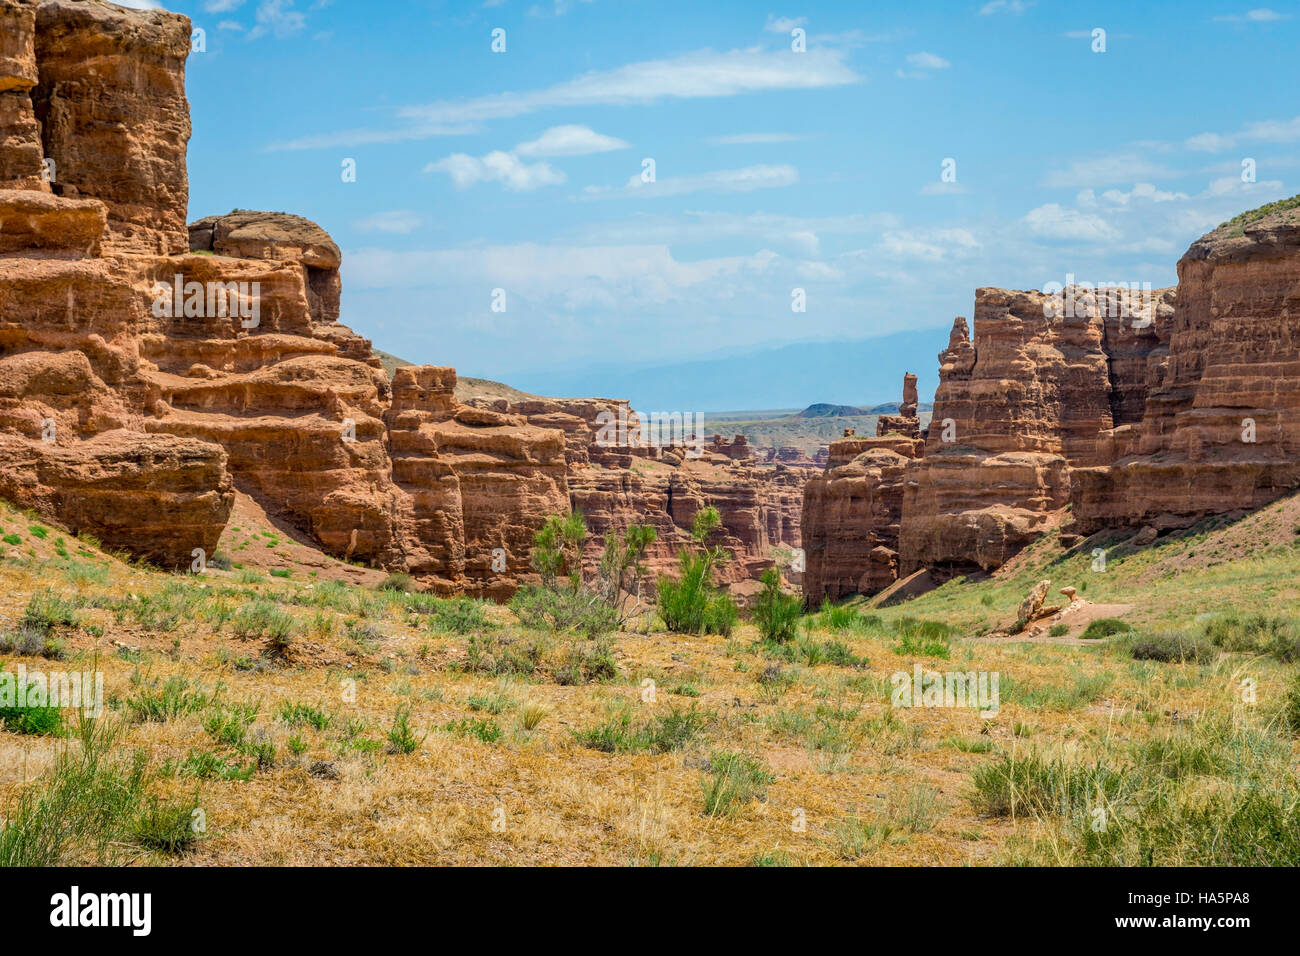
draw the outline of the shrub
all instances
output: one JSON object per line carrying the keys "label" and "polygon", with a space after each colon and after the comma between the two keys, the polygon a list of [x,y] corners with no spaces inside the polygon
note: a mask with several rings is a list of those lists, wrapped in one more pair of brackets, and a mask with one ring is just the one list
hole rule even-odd
{"label": "shrub", "polygon": [[327,730],[331,723],[331,718],[324,708],[305,704],[300,702],[286,702],[281,704],[278,713],[279,719],[290,727],[296,727],[308,725],[319,731]]}
{"label": "shrub", "polygon": [[74,605],[66,599],[48,589],[34,592],[25,609],[20,625],[47,633],[59,626],[74,626],[77,622]]}
{"label": "shrub", "polygon": [[0,633],[0,653],[14,653],[25,656],[42,656],[54,659],[61,659],[64,655],[63,644],[51,636],[48,631],[23,623],[16,631]]}
{"label": "shrub", "polygon": [[401,572],[389,573],[379,586],[380,590],[395,592],[408,593],[414,591],[415,587],[413,580],[409,574]]}
{"label": "shrub", "polygon": [[668,713],[652,717],[646,721],[635,724],[631,708],[621,707],[605,722],[591,729],[574,732],[575,738],[584,746],[606,753],[665,753],[681,748],[698,734],[708,722],[707,716],[698,712],[693,706],[688,710],[671,709]]}
{"label": "shrub", "polygon": [[1067,816],[1103,802],[1109,802],[1119,796],[1123,774],[1100,765],[1072,764],[1060,759],[1047,760],[1035,752],[1014,757],[1005,756],[977,767],[973,773],[974,792],[969,797],[977,810],[990,816],[1037,815],[1056,814]]}
{"label": "shrub", "polygon": [[396,711],[392,728],[387,733],[388,747],[389,753],[408,755],[417,750],[425,738],[424,736],[417,738],[410,722],[410,707],[403,707]]}
{"label": "shrub", "polygon": [[291,648],[293,638],[298,629],[294,616],[267,598],[259,598],[242,606],[233,616],[233,630],[238,637],[248,639],[265,638],[268,643],[268,650],[277,654],[284,654]]}
{"label": "shrub", "polygon": [[482,635],[471,635],[467,644],[466,658],[462,668],[469,672],[502,676],[507,675],[530,676],[536,672],[543,659],[545,650],[544,646],[536,640],[529,640],[513,635],[486,634]]}
{"label": "shrub", "polygon": [[0,706],[0,722],[7,731],[21,734],[43,736],[63,736],[65,732],[63,716],[58,706],[22,707],[14,707]]}
{"label": "shrub", "polygon": [[126,701],[128,710],[137,722],[165,722],[174,718],[198,713],[209,705],[209,697],[196,684],[179,675],[174,676],[161,683],[155,680],[144,680],[137,674],[132,679],[137,685],[135,692]]}
{"label": "shrub", "polygon": [[1180,632],[1158,632],[1133,642],[1131,649],[1132,658],[1140,660],[1153,660],[1163,662],[1187,662],[1204,663],[1214,661],[1219,654],[1213,644],[1201,637],[1193,637]]}
{"label": "shrub", "polygon": [[802,615],[802,601],[795,596],[785,594],[781,589],[781,580],[779,571],[773,567],[763,572],[761,579],[763,587],[755,602],[753,617],[763,639],[770,642],[783,643],[790,641],[796,634]]}
{"label": "shrub", "polygon": [[601,636],[615,629],[618,624],[618,611],[607,604],[596,594],[582,587],[571,590],[553,590],[536,586],[526,586],[519,589],[511,599],[508,605],[525,627],[577,633],[590,638]]}
{"label": "shrub", "polygon": [[542,528],[534,535],[534,547],[531,557],[531,565],[540,575],[545,588],[554,590],[561,575],[566,575],[575,591],[581,583],[581,562],[587,527],[581,512],[575,511],[563,516],[557,515],[548,516]]}
{"label": "shrub", "polygon": [[704,813],[710,816],[733,816],[754,799],[765,795],[767,788],[775,779],[766,769],[761,761],[747,755],[728,751],[720,751],[713,754],[710,760],[711,776],[702,781]]}
{"label": "shrub", "polygon": [[1133,629],[1129,624],[1117,618],[1099,618],[1089,623],[1080,638],[1089,640],[1106,638],[1116,634],[1129,632]]}
{"label": "shrub", "polygon": [[[622,534],[612,531],[606,533],[604,550],[599,567],[596,590],[606,605],[616,610],[618,625],[624,624],[629,614],[628,597],[635,598],[633,608],[639,606],[645,569],[641,562],[648,548],[657,539],[657,532],[652,526],[632,524]],[[625,593],[630,582],[631,593]]]}
{"label": "shrub", "polygon": [[45,867],[75,865],[121,865],[137,857],[139,848],[178,852],[193,842],[180,840],[176,822],[183,813],[188,827],[195,801],[165,802],[147,795],[154,776],[143,753],[116,749],[122,726],[109,720],[81,718],[76,729],[79,745],[62,748],[53,767],[21,792],[16,805],[0,823],[0,866]]}
{"label": "shrub", "polygon": [[431,625],[437,630],[459,634],[464,634],[488,629],[493,625],[485,613],[483,602],[464,597],[438,601],[431,609]]}
{"label": "shrub", "polygon": [[444,725],[443,731],[465,737],[472,737],[486,743],[495,743],[502,735],[502,730],[496,722],[488,718],[478,720],[464,719],[457,721],[451,721]]}
{"label": "shrub", "polygon": [[716,508],[709,506],[697,512],[693,522],[692,539],[702,550],[695,554],[684,548],[678,554],[679,574],[676,580],[660,577],[656,582],[658,611],[668,630],[675,633],[730,635],[739,617],[738,610],[730,597],[717,591],[713,583],[713,568],[726,557],[722,547],[708,547],[706,541],[721,525],[721,518]]}

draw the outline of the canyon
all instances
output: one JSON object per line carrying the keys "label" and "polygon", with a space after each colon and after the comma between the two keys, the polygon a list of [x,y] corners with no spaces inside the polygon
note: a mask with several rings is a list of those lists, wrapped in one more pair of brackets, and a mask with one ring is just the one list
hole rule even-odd
{"label": "canyon", "polygon": [[[623,399],[458,394],[456,369],[429,364],[386,370],[372,344],[341,321],[342,252],[324,227],[296,215],[239,209],[187,223],[189,108],[184,86],[191,24],[180,14],[126,9],[100,0],[0,0],[0,497],[167,569],[213,555],[241,494],[305,542],[342,561],[411,575],[425,589],[503,599],[531,579],[532,538],[547,516],[579,509],[590,529],[586,561],[597,564],[606,534],[643,522],[657,531],[645,563],[654,574],[672,570],[699,509],[713,505],[723,518],[716,542],[732,554],[719,576],[739,594],[784,551],[804,550],[787,575],[811,603],[877,593],[922,570],[935,582],[994,571],[1046,533],[1075,548],[1100,535],[1159,533],[1258,508],[1300,487],[1300,212],[1289,202],[1240,216],[1194,242],[1178,264],[1178,285],[1134,300],[1080,287],[1050,293],[978,288],[971,322],[959,316],[942,353],[932,419],[922,425],[915,376],[905,375],[898,414],[880,416],[874,436],[846,434],[815,459],[796,447],[753,448],[743,434],[646,441],[638,414]],[[608,421],[628,423],[611,441]]]}
{"label": "canyon", "polygon": [[983,288],[976,291],[973,337],[964,317],[956,319],[941,362],[933,419],[923,435],[889,434],[884,420],[874,440],[848,436],[831,444],[827,470],[806,486],[803,525],[809,555],[804,587],[809,602],[878,593],[898,579],[925,569],[936,582],[998,569],[1032,541],[1057,530],[1063,547],[1087,547],[1093,536],[1135,535],[1148,543],[1164,531],[1189,527],[1211,515],[1242,516],[1300,487],[1296,458],[1300,399],[1300,208],[1288,201],[1243,214],[1197,240],[1178,263],[1178,286],[1127,299],[1089,288],[1068,288],[1061,294]]}
{"label": "canyon", "polygon": [[[812,462],[758,461],[743,443],[715,438],[701,449],[642,444],[628,403],[607,399],[457,400],[454,368],[426,365],[397,368],[390,378],[369,342],[340,322],[342,252],[324,228],[298,216],[241,209],[187,223],[189,110],[183,77],[191,40],[188,18],[159,10],[135,11],[97,0],[0,0],[0,479],[0,496],[119,550],[170,569],[213,555],[239,494],[331,556],[411,576],[429,590],[504,599],[530,577],[532,538],[547,516],[580,508],[590,527],[589,559],[598,560],[604,534],[641,521],[658,531],[647,564],[656,571],[672,566],[698,509],[713,504],[723,517],[719,540],[735,557],[722,570],[723,582],[744,582],[771,564],[774,547],[797,547],[804,485]],[[621,414],[634,425],[626,443],[603,440],[598,425],[602,413]]]}

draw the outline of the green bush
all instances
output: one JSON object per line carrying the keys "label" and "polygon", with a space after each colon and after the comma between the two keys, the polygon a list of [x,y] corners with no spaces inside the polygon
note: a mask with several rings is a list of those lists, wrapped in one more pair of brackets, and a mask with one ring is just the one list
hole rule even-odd
{"label": "green bush", "polygon": [[734,816],[751,801],[765,795],[767,788],[775,779],[760,760],[741,753],[722,751],[713,753],[710,759],[711,776],[704,779],[701,784],[705,814],[711,816]]}
{"label": "green bush", "polygon": [[584,746],[606,753],[643,753],[660,754],[680,749],[700,733],[708,723],[708,717],[692,707],[687,710],[671,709],[668,713],[652,717],[643,722],[634,722],[632,708],[619,707],[609,719],[593,728],[574,732],[575,739]]}
{"label": "green bush", "polygon": [[48,589],[34,592],[25,609],[20,625],[48,633],[58,626],[74,626],[77,622],[74,605],[68,600]]}
{"label": "green bush", "polygon": [[1134,641],[1131,648],[1132,658],[1139,660],[1151,660],[1163,662],[1184,662],[1207,663],[1217,659],[1218,651],[1213,644],[1201,637],[1188,636],[1183,632],[1170,632],[1158,632]]}
{"label": "green bush", "polygon": [[605,602],[599,595],[583,587],[555,590],[537,586],[524,586],[518,590],[509,602],[509,606],[525,627],[580,634],[590,639],[609,633],[618,626],[618,611]]}
{"label": "green bush", "polygon": [[78,865],[120,865],[136,861],[144,848],[176,854],[193,844],[193,831],[183,838],[178,823],[183,817],[188,828],[196,799],[165,801],[149,794],[154,777],[144,752],[118,749],[122,725],[103,719],[81,718],[77,727],[78,745],[61,748],[54,766],[22,790],[17,802],[0,822],[0,867],[44,867]]}
{"label": "green bush", "polygon": [[763,640],[778,643],[788,642],[796,635],[802,615],[802,601],[797,597],[785,594],[781,589],[780,572],[774,568],[768,568],[761,577],[763,588],[756,600],[753,616]]}
{"label": "green bush", "polygon": [[1131,626],[1119,618],[1099,618],[1089,623],[1081,635],[1081,639],[1101,639],[1121,633],[1126,633],[1132,630]]}

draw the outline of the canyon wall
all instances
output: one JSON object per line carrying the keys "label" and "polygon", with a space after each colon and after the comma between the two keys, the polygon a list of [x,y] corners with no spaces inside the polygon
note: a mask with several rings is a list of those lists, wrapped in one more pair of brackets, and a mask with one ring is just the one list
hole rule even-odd
{"label": "canyon wall", "polygon": [[1187,528],[1210,515],[1246,513],[1300,487],[1300,203],[1290,200],[1243,214],[1193,243],[1178,265],[1179,285],[1146,296],[1068,287],[1059,295],[990,289],[976,291],[973,340],[964,319],[957,319],[943,353],[933,418],[920,452],[905,461],[903,478],[859,439],[834,443],[826,473],[808,484],[803,521],[809,552],[808,600],[878,592],[897,576],[926,568],[935,580],[997,568],[1044,532],[1060,526],[1066,546],[1105,529]]}
{"label": "canyon wall", "polygon": [[[570,506],[583,513],[590,531],[586,560],[592,567],[598,562],[606,531],[619,531],[636,522],[654,527],[657,536],[645,563],[654,574],[675,570],[678,550],[688,545],[695,514],[710,504],[718,509],[722,525],[712,542],[726,547],[734,557],[718,570],[721,583],[736,583],[754,578],[773,563],[775,550],[799,548],[803,487],[811,472],[805,468],[756,460],[742,435],[729,441],[717,436],[688,446],[655,444],[641,438],[638,415],[625,401],[602,399],[533,399],[512,401],[499,399],[475,399],[470,403],[496,413],[516,415],[537,426],[560,429],[564,433]],[[618,422],[628,423],[620,433]]]}
{"label": "canyon wall", "polygon": [[1106,436],[1112,458],[1104,467],[1082,468],[1073,475],[1073,532],[1087,534],[1106,528],[1152,525],[1156,530],[1189,526],[1209,514],[1241,512],[1257,508],[1300,486],[1300,209],[1293,207],[1238,218],[1194,242],[1178,264],[1179,285],[1166,354],[1150,368],[1142,418]]}
{"label": "canyon wall", "polygon": [[[906,415],[915,410],[914,376],[904,381],[903,417],[882,417],[877,439],[846,438],[833,444],[826,474],[809,482],[803,515],[809,570],[804,590],[810,603],[881,591],[899,577],[926,568],[936,580],[998,567],[1036,537],[1066,519],[1073,469],[1107,462],[1114,453],[1116,425],[1128,427],[1145,403],[1152,369],[1163,358],[1175,296],[1173,290],[1154,291],[1148,300],[1121,300],[1070,287],[1059,296],[986,288],[976,291],[973,339],[964,316],[955,320],[946,349],[939,355],[940,375],[931,423],[923,435]],[[891,429],[907,443],[887,450],[881,447]]]}
{"label": "canyon wall", "polygon": [[697,459],[681,448],[624,447],[597,438],[600,413],[632,415],[624,401],[544,400],[514,408],[457,401],[454,368],[404,366],[389,380],[368,341],[340,323],[341,251],[323,228],[298,216],[241,209],[186,224],[189,116],[183,80],[191,27],[186,17],[161,11],[134,11],[98,0],[0,0],[0,496],[167,568],[189,567],[197,551],[212,556],[238,491],[335,557],[411,574],[432,590],[505,598],[529,577],[533,536],[547,516],[580,507],[588,514],[596,556],[604,531],[647,520],[660,532],[650,563],[659,571],[670,566],[698,508],[713,503],[724,517],[720,541],[737,555],[723,572],[729,581],[750,577],[769,562],[774,544],[798,544],[803,470],[755,462],[743,442],[716,442]]}

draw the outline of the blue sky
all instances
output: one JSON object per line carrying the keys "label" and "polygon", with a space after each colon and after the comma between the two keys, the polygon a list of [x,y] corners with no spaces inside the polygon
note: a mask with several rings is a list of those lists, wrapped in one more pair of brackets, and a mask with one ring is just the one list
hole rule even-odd
{"label": "blue sky", "polygon": [[[206,51],[190,56],[188,86],[195,128],[190,147],[191,218],[240,207],[292,211],[321,223],[344,249],[344,321],[388,351],[541,392],[628,394],[641,407],[707,410],[889,401],[905,368],[930,392],[953,316],[969,315],[977,286],[1040,288],[1071,273],[1080,279],[1174,284],[1176,260],[1194,238],[1240,211],[1300,191],[1300,103],[1295,96],[1300,4],[1194,0],[1137,4],[1002,0],[942,3],[799,2],[775,7],[724,0],[489,0],[485,2],[173,0],[206,34]],[[506,312],[491,311],[493,289],[505,289]],[[806,312],[792,312],[792,289],[805,290]],[[492,30],[505,30],[505,52],[492,52]],[[642,182],[643,160],[654,159],[655,182]],[[343,161],[355,160],[356,182],[343,182]],[[940,179],[946,159],[955,160],[956,182]],[[792,30],[804,31],[805,52],[793,51]],[[1244,160],[1254,160],[1254,182],[1242,182]],[[1105,52],[1095,52],[1094,29],[1105,30]],[[856,357],[822,366],[817,356]]]}

